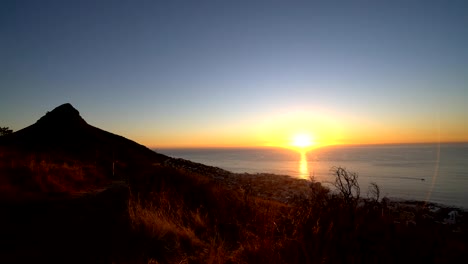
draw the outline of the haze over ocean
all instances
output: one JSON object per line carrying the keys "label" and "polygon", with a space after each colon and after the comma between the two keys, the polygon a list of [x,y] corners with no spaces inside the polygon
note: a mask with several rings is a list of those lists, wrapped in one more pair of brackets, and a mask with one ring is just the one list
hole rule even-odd
{"label": "haze over ocean", "polygon": [[421,200],[468,208],[468,193],[465,189],[468,184],[468,143],[459,144],[414,144],[402,145],[346,146],[327,147],[309,151],[305,157],[298,152],[286,149],[274,148],[207,148],[185,149],[157,149],[158,152],[168,155],[222,168],[236,173],[270,173],[288,175],[295,177],[306,178],[312,177],[326,185],[333,180],[330,170],[333,166],[342,166],[359,174],[362,195],[366,196],[368,184],[375,181],[381,188],[381,194],[386,197],[413,200]]}

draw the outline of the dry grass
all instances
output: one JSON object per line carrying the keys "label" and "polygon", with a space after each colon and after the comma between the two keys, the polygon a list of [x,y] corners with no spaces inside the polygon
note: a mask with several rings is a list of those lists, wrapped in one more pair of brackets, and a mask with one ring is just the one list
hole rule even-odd
{"label": "dry grass", "polygon": [[227,189],[210,181],[204,176],[176,169],[156,168],[156,173],[160,173],[159,184],[165,187],[140,196],[131,196],[129,203],[129,214],[133,232],[137,234],[137,240],[151,248],[145,252],[149,260],[164,263],[172,263],[178,255],[180,261],[186,260],[191,263],[241,263],[246,261],[261,260],[266,261],[266,257],[275,263],[278,256],[275,249],[280,246],[276,238],[278,234],[278,227],[274,221],[280,221],[282,211],[286,211],[286,206],[278,202],[270,201],[249,195],[240,190],[236,191]]}
{"label": "dry grass", "polygon": [[159,202],[150,202],[144,203],[139,199],[132,196],[129,200],[128,207],[131,224],[133,229],[143,233],[150,238],[159,241],[166,241],[173,240],[172,242],[174,249],[182,248],[182,244],[192,247],[196,247],[202,244],[200,240],[196,235],[192,227],[185,223],[190,223],[196,228],[202,228],[205,224],[199,213],[191,212],[180,206],[174,208],[170,200],[170,195],[162,193],[158,197]]}
{"label": "dry grass", "polygon": [[40,153],[33,154],[29,153],[26,154],[19,151],[7,151],[4,149],[0,149],[0,175],[0,187],[2,199],[31,199],[48,194],[67,194],[87,190],[109,182],[109,178],[96,164],[80,162],[55,155]]}
{"label": "dry grass", "polygon": [[[466,248],[466,237],[455,235],[445,226],[421,216],[429,213],[428,209],[419,208],[406,213],[412,217],[416,225],[398,224],[398,219],[403,213],[396,213],[386,201],[364,200],[360,203],[349,203],[341,196],[332,193],[318,183],[309,183],[309,194],[296,197],[287,204],[258,197],[246,188],[234,188],[215,183],[205,176],[181,170],[164,168],[156,168],[151,175],[158,178],[153,180],[159,186],[152,188],[145,186],[143,193],[136,184],[132,189],[135,194],[129,203],[129,212],[133,232],[139,234],[135,239],[141,243],[143,253],[149,263],[363,263],[425,262],[440,259],[451,261],[467,255],[459,248]],[[445,254],[452,251],[452,255]]]}
{"label": "dry grass", "polygon": [[[225,177],[227,184],[208,175],[161,165],[142,164],[128,169],[134,173],[129,179],[130,196],[125,211],[108,210],[116,215],[111,216],[101,215],[101,227],[107,225],[109,219],[122,219],[108,231],[121,245],[111,260],[115,263],[310,263],[450,263],[460,259],[468,259],[468,227],[466,223],[455,227],[442,224],[440,220],[448,211],[433,213],[424,204],[412,206],[393,205],[386,200],[373,199],[350,202],[344,196],[332,192],[317,182],[293,181],[281,176],[276,182],[265,175],[257,175],[258,182],[247,177],[231,178]],[[39,192],[63,191],[68,192],[91,186],[107,179],[97,165],[61,159],[51,159],[46,155],[21,156],[21,153],[1,153],[0,172],[4,177],[0,177],[0,188],[10,192],[27,190]],[[89,199],[89,219],[103,210]],[[105,204],[108,208],[116,199],[110,192]],[[297,186],[300,191],[294,192],[295,188],[287,185]],[[288,198],[286,204],[281,197]],[[468,217],[463,212],[461,217]]]}

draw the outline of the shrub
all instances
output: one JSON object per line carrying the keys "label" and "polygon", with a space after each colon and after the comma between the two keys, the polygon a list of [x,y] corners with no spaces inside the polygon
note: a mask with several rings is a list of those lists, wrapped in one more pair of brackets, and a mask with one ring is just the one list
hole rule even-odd
{"label": "shrub", "polygon": [[380,198],[380,188],[375,182],[371,182],[369,188],[368,194],[368,198],[376,202],[379,202]]}
{"label": "shrub", "polygon": [[0,127],[0,136],[3,136],[8,135],[13,133],[13,130],[9,129],[9,127]]}
{"label": "shrub", "polygon": [[356,202],[360,197],[360,187],[358,181],[358,173],[348,171],[346,168],[340,167],[333,167],[332,170],[335,176],[335,180],[333,184],[334,186],[340,194],[347,204],[352,204]]}

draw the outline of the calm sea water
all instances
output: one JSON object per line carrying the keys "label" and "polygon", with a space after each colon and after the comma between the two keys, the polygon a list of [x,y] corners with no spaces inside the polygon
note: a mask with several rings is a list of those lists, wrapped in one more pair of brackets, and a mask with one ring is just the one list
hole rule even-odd
{"label": "calm sea water", "polygon": [[361,187],[361,194],[366,196],[369,183],[374,182],[380,186],[382,195],[387,197],[414,200],[421,200],[468,208],[468,143],[460,144],[425,144],[403,145],[363,146],[330,147],[322,148],[303,153],[285,149],[273,148],[243,149],[234,148],[222,149],[159,149],[155,151],[168,155],[222,168],[234,172],[262,173],[260,172],[288,175],[293,177],[306,178],[312,176],[318,181],[328,185],[334,179],[330,169],[335,166],[341,166],[358,173]]}

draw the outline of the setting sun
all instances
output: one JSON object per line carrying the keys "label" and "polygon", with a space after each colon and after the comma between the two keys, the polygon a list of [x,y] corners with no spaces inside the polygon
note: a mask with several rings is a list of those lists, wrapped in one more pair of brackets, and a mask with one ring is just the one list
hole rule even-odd
{"label": "setting sun", "polygon": [[293,136],[292,142],[292,146],[297,147],[302,149],[311,147],[315,144],[314,143],[311,136],[309,134],[305,134],[301,133],[302,134],[297,134]]}
{"label": "setting sun", "polygon": [[307,108],[298,110],[279,110],[270,114],[261,122],[251,125],[256,133],[258,142],[262,142],[262,146],[269,146],[294,149],[300,151],[305,151],[321,147],[340,144],[342,140],[342,130],[341,123],[335,121],[340,117],[335,113],[319,109]]}

